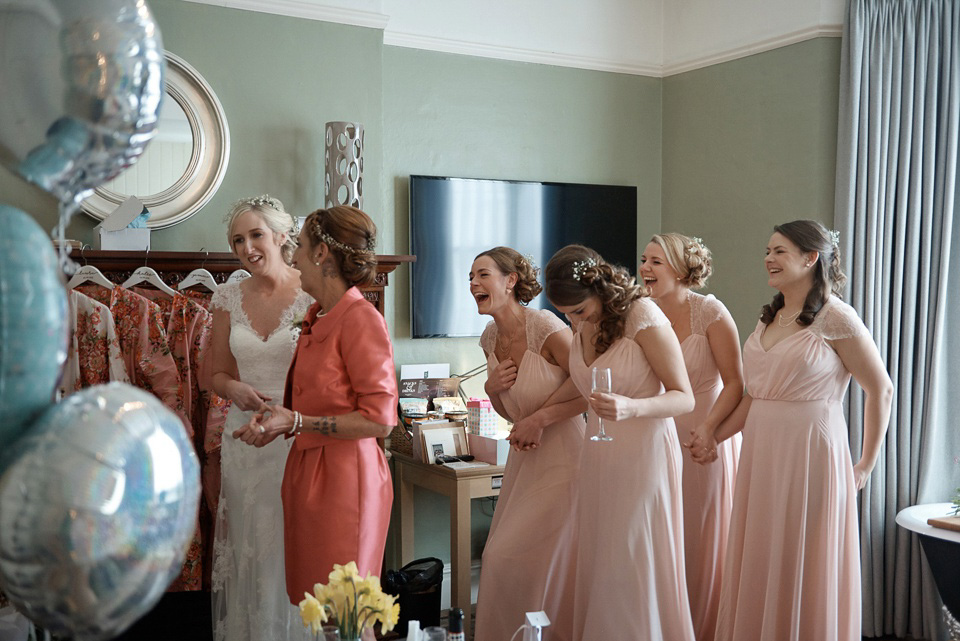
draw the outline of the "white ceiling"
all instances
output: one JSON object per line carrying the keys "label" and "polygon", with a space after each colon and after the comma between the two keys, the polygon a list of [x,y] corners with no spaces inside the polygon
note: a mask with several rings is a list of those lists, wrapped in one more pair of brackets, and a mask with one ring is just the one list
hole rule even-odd
{"label": "white ceiling", "polygon": [[474,0],[187,0],[207,4],[384,29],[384,44],[452,53],[658,77],[691,70],[824,35],[840,36],[847,0],[485,0],[481,2]]}

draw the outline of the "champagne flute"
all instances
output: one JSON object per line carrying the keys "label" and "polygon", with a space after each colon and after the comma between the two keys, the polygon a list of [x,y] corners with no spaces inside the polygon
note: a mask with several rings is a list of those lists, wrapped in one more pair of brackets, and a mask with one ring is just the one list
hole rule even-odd
{"label": "champagne flute", "polygon": [[[592,370],[592,392],[608,393],[612,393],[612,373],[610,368],[604,368],[594,367]],[[599,430],[597,434],[589,438],[593,441],[605,442],[614,440],[613,438],[605,433],[603,423],[603,419],[598,415]]]}

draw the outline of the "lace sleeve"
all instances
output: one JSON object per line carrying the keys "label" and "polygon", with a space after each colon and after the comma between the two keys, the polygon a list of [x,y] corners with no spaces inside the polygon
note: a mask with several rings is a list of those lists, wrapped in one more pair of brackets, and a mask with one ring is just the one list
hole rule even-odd
{"label": "lace sleeve", "polygon": [[634,337],[638,331],[649,328],[662,326],[670,324],[666,316],[659,307],[652,299],[646,298],[641,298],[636,301],[628,313],[625,329],[625,336]]}
{"label": "lace sleeve", "polygon": [[230,313],[233,312],[237,300],[239,300],[239,283],[226,283],[218,287],[212,297],[210,303],[211,309],[216,309]]}
{"label": "lace sleeve", "polygon": [[836,298],[832,298],[829,304],[822,309],[814,322],[816,332],[826,340],[838,340],[870,334],[868,330],[852,306]]}
{"label": "lace sleeve", "polygon": [[554,313],[547,310],[528,310],[526,314],[530,314],[529,321],[527,325],[527,341],[528,349],[535,353],[540,353],[547,338],[551,335],[568,327]]}
{"label": "lace sleeve", "polygon": [[709,326],[722,318],[726,309],[723,303],[718,300],[712,294],[706,296],[701,299],[700,312],[699,316],[701,333],[705,333]]}
{"label": "lace sleeve", "polygon": [[479,344],[486,354],[490,355],[494,353],[497,334],[496,322],[490,321],[486,326],[479,340]]}

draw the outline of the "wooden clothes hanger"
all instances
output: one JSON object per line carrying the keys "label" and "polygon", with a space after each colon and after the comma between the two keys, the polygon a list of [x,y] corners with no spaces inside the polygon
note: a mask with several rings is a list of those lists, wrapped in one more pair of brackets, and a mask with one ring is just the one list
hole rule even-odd
{"label": "wooden clothes hanger", "polygon": [[204,287],[211,292],[217,292],[218,285],[213,275],[207,270],[203,266],[206,260],[206,255],[204,261],[199,268],[192,271],[184,278],[178,286],[178,290],[184,290],[192,287],[199,286]]}
{"label": "wooden clothes hanger", "polygon": [[87,264],[83,253],[85,246],[80,249],[80,256],[84,263],[73,275],[67,284],[67,289],[73,289],[85,283],[92,283],[108,289],[112,289],[116,286],[113,282],[106,278],[98,268]]}
{"label": "wooden clothes hanger", "polygon": [[[147,266],[145,258],[145,266],[136,269],[133,273],[121,286],[125,288],[129,288],[138,285],[149,285],[166,294],[172,297],[176,296],[177,292],[164,283],[158,273],[152,268]],[[150,251],[147,250],[147,257]]]}

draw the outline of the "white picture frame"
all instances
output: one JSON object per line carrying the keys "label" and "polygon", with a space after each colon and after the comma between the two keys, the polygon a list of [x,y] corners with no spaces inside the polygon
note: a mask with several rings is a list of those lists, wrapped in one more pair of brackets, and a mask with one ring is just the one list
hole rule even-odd
{"label": "white picture frame", "polygon": [[436,456],[440,454],[452,456],[462,456],[468,454],[469,450],[465,429],[463,425],[454,423],[449,423],[431,427],[423,426],[421,430],[423,445],[423,460],[431,465],[436,463]]}

